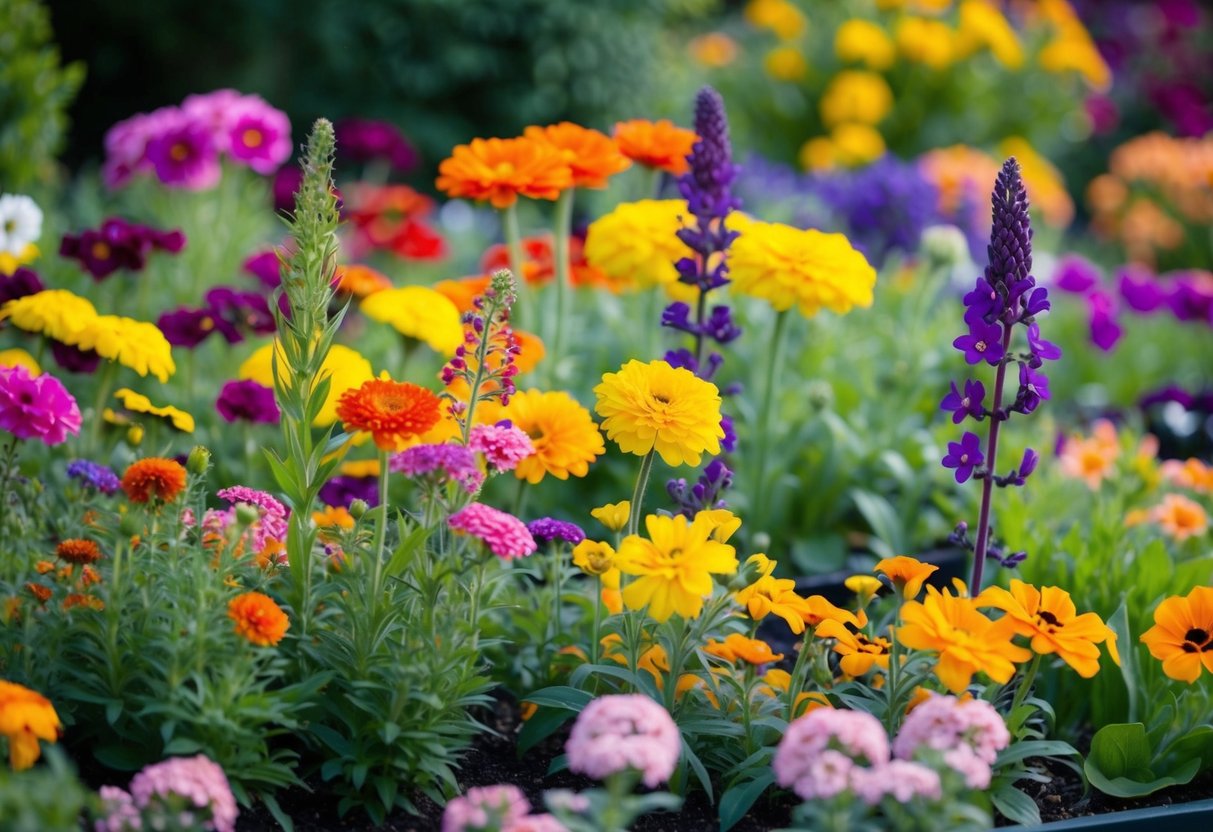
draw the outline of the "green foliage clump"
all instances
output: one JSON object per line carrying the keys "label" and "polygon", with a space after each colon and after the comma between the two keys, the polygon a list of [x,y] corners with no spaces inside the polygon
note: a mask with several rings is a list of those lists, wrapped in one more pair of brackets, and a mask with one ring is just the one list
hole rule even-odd
{"label": "green foliage clump", "polygon": [[46,750],[46,764],[21,772],[10,772],[6,766],[0,764],[0,817],[6,832],[77,832],[81,813],[85,807],[87,793],[75,776],[64,755],[54,747]]}

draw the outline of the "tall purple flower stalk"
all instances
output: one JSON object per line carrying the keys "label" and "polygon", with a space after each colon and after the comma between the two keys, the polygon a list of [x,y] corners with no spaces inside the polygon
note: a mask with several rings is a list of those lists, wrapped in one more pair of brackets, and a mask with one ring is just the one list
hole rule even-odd
{"label": "tall purple flower stalk", "polygon": [[[1042,338],[1035,317],[1051,308],[1046,288],[1038,287],[1030,273],[1032,265],[1030,221],[1027,196],[1015,158],[1006,160],[997,178],[992,197],[993,225],[988,250],[988,265],[971,292],[964,296],[966,333],[952,343],[970,365],[988,364],[996,368],[991,407],[985,407],[985,386],[978,380],[965,380],[963,389],[953,382],[940,407],[952,413],[953,422],[990,420],[984,454],[978,434],[966,431],[959,442],[951,442],[941,464],[955,471],[956,482],[963,483],[971,477],[982,481],[982,500],[975,542],[968,538],[967,523],[959,525],[952,539],[975,552],[970,591],[980,592],[985,558],[994,556],[1002,565],[1013,566],[1027,556],[1021,553],[1004,556],[1001,549],[991,544],[990,513],[993,487],[1022,486],[1035,468],[1039,456],[1029,448],[1017,468],[1002,476],[995,474],[1000,426],[1014,413],[1028,415],[1050,396],[1047,376],[1042,372],[1043,361],[1059,359],[1062,350]],[[1014,363],[1018,368],[1018,390],[1013,401],[1004,405],[1008,368]],[[1016,325],[1024,328],[1027,351],[1011,350]]]}
{"label": "tall purple flower stalk", "polygon": [[[732,151],[723,99],[714,89],[705,85],[696,96],[694,126],[699,137],[688,158],[691,167],[678,181],[679,190],[695,220],[677,231],[678,238],[692,250],[693,256],[680,259],[676,264],[680,282],[696,288],[698,292],[694,307],[684,302],[673,303],[663,311],[662,326],[686,333],[693,338],[693,347],[669,350],[663,358],[673,366],[686,368],[705,380],[712,380],[724,359],[710,344],[725,345],[741,335],[741,330],[733,321],[730,308],[724,304],[709,305],[709,295],[729,283],[725,254],[738,233],[727,229],[724,224],[730,212],[741,207],[741,201],[732,193],[732,184],[740,170],[732,161]],[[719,463],[710,481],[701,480],[699,494],[711,494],[711,504],[723,504],[718,494],[731,480],[723,463]],[[721,447],[728,453],[735,449],[735,436],[730,417],[724,416],[721,423],[726,435]],[[696,509],[712,507],[677,498],[681,512],[691,517]],[[668,487],[673,495],[679,483],[673,480]],[[690,495],[686,488],[683,481],[680,493]]]}

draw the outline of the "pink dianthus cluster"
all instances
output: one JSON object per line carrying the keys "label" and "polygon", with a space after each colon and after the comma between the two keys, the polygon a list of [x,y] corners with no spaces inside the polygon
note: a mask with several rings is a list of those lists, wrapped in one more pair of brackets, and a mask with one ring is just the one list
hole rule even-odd
{"label": "pink dianthus cluster", "polygon": [[789,787],[802,799],[829,798],[848,790],[861,760],[877,768],[889,761],[888,737],[879,720],[866,712],[819,708],[792,722],[778,746],[772,763],[777,782],[782,786]]}
{"label": "pink dianthus cluster", "polygon": [[856,766],[852,771],[851,788],[860,799],[869,805],[878,805],[885,796],[890,796],[900,803],[905,803],[919,797],[931,800],[939,800],[942,796],[942,786],[939,774],[933,769],[920,763],[894,759],[889,762],[867,769]]}
{"label": "pink dianthus cluster", "polygon": [[521,790],[512,785],[498,785],[470,788],[467,793],[448,802],[442,818],[442,832],[467,832],[488,828],[506,828],[510,824],[527,816],[531,806]]}
{"label": "pink dianthus cluster", "polygon": [[681,750],[680,731],[665,708],[646,696],[639,694],[602,696],[591,702],[579,715],[565,747],[570,770],[600,780],[629,769],[641,772],[645,786],[652,788],[669,779],[677,764]]}
{"label": "pink dianthus cluster", "polygon": [[468,445],[471,450],[483,454],[490,467],[500,472],[513,470],[521,461],[535,453],[535,448],[531,439],[525,432],[507,421],[491,425],[479,425],[471,428]]}
{"label": "pink dianthus cluster", "polygon": [[480,538],[495,555],[506,559],[523,557],[533,553],[538,546],[523,521],[509,514],[481,503],[472,503],[447,518],[451,529]]}
{"label": "pink dianthus cluster", "polygon": [[222,768],[202,754],[191,758],[176,757],[146,767],[131,780],[129,794],[118,787],[102,787],[100,795],[105,804],[106,816],[95,823],[95,832],[129,832],[143,828],[143,821],[152,829],[164,828],[170,818],[179,828],[194,828],[216,832],[234,832],[238,811],[236,802]]}
{"label": "pink dianthus cluster", "polygon": [[946,765],[962,774],[969,788],[985,788],[989,785],[997,753],[1010,743],[1010,734],[1002,718],[990,704],[982,700],[962,701],[952,696],[933,695],[910,711],[893,744],[895,757],[905,760],[913,759],[920,750],[927,749],[940,752]]}
{"label": "pink dianthus cluster", "polygon": [[77,402],[58,379],[48,374],[32,376],[24,366],[0,366],[0,428],[11,433],[19,439],[37,439],[49,446],[61,444],[70,435],[79,434],[82,418]]}

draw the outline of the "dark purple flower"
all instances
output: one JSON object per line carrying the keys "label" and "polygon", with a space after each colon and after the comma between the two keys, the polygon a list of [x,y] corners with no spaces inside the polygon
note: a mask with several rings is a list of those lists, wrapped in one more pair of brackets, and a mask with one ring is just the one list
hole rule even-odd
{"label": "dark purple flower", "polygon": [[162,132],[149,139],[146,149],[146,158],[151,164],[159,180],[166,185],[198,190],[210,188],[218,182],[221,172],[217,150],[209,126],[182,114]]}
{"label": "dark purple flower", "polygon": [[1058,262],[1053,274],[1053,284],[1062,291],[1074,294],[1085,294],[1098,285],[1101,279],[1099,268],[1083,257],[1076,255],[1067,255]]}
{"label": "dark purple flower", "polygon": [[1015,408],[1021,413],[1030,414],[1037,408],[1042,400],[1050,399],[1047,376],[1025,364],[1020,364],[1020,389]]}
{"label": "dark purple flower", "polygon": [[246,421],[252,423],[277,424],[280,419],[280,412],[276,403],[273,389],[252,380],[226,381],[216,401],[216,409],[227,422]]}
{"label": "dark purple flower", "polygon": [[223,323],[223,333],[230,343],[238,343],[242,338],[239,333],[224,322],[217,321],[214,312],[209,309],[182,308],[161,313],[157,321],[157,326],[171,345],[193,350],[214,333],[219,323]]}
{"label": "dark purple flower", "polygon": [[1003,313],[1003,302],[1002,298],[992,285],[983,277],[978,277],[975,283],[974,289],[962,297],[966,308],[964,320],[970,327],[996,319]]}
{"label": "dark purple flower", "polygon": [[708,319],[703,324],[703,332],[720,344],[726,344],[741,336],[742,330],[732,320],[730,309],[727,305],[718,305],[713,307]]}
{"label": "dark purple flower", "polygon": [[953,340],[953,347],[964,353],[966,362],[971,365],[978,364],[983,360],[992,365],[996,365],[1004,355],[1003,339],[1003,326],[998,323],[978,323],[970,325],[970,333]]}
{"label": "dark purple flower", "polygon": [[60,246],[60,256],[80,261],[81,266],[98,282],[119,270],[140,271],[146,266],[148,255],[156,249],[175,255],[182,250],[186,241],[184,233],[179,229],[164,231],[140,224],[131,223],[116,216],[105,220],[99,228],[85,230],[75,235],[65,233]]}
{"label": "dark purple flower", "polygon": [[[720,440],[720,444],[723,452],[728,453],[732,453],[736,450],[737,442],[737,436],[732,418],[722,413],[720,425],[725,435]],[[728,391],[722,391],[726,396]]]}
{"label": "dark purple flower", "polygon": [[699,327],[688,319],[692,309],[687,303],[679,301],[671,304],[663,310],[661,324],[662,326],[693,334],[699,332]]}
{"label": "dark purple flower", "polygon": [[1004,164],[998,175],[991,200],[993,218],[990,242],[987,247],[989,261],[985,271],[986,280],[995,287],[1005,286],[1009,292],[1019,282],[1029,278],[1032,265],[1031,241],[1033,234],[1030,223],[1027,193],[1023,186],[1019,166],[1015,158],[1010,158]]}
{"label": "dark purple flower", "polygon": [[272,290],[281,285],[282,275],[282,265],[276,250],[270,249],[255,253],[246,258],[242,265],[243,270],[258,279],[265,288]]}
{"label": "dark purple flower", "polygon": [[947,468],[955,469],[955,479],[957,483],[964,483],[973,475],[975,467],[980,466],[984,461],[984,456],[981,450],[979,437],[974,433],[966,431],[963,435],[961,442],[948,442],[948,453],[942,458],[942,465]]}
{"label": "dark purple flower", "polygon": [[103,465],[86,459],[76,459],[69,463],[66,470],[68,477],[81,480],[84,485],[106,494],[116,493],[120,486],[120,481],[114,471]]}
{"label": "dark purple flower", "polygon": [[1014,479],[1014,484],[1020,486],[1024,485],[1025,481],[1035,470],[1039,462],[1039,455],[1033,448],[1026,448],[1021,461],[1016,471]]}
{"label": "dark purple flower", "polygon": [[1167,300],[1175,317],[1183,322],[1198,321],[1213,325],[1213,276],[1206,272],[1191,271],[1171,275],[1171,291]]}
{"label": "dark purple flower", "polygon": [[[1031,289],[1030,294],[1022,293],[1027,296],[1024,302],[1023,317],[1028,318],[1033,317],[1051,309],[1051,302],[1048,296],[1048,290],[1043,287],[1036,287]],[[1020,284],[1026,288],[1027,281],[1024,281]]]}
{"label": "dark purple flower", "polygon": [[1100,349],[1105,352],[1111,351],[1123,335],[1123,330],[1115,316],[1115,307],[1112,299],[1101,291],[1097,291],[1088,295],[1089,319],[1090,336],[1093,343]]}
{"label": "dark purple flower", "polygon": [[370,507],[378,506],[378,477],[365,477],[337,476],[332,478],[322,486],[319,492],[319,498],[325,505],[348,508],[355,499],[360,499],[366,502]]}
{"label": "dark purple flower", "polygon": [[581,528],[573,523],[548,517],[543,517],[527,523],[527,528],[536,542],[540,545],[557,541],[561,541],[574,545],[585,539],[585,534]]}
{"label": "dark purple flower", "polygon": [[1060,347],[1040,337],[1039,325],[1034,322],[1027,327],[1027,338],[1032,354],[1042,360],[1058,360],[1062,354]]}
{"label": "dark purple flower", "polygon": [[395,172],[407,172],[417,165],[418,159],[416,152],[398,128],[386,121],[359,119],[346,119],[337,123],[335,129],[338,153],[342,158],[361,163],[379,160],[386,161]]}
{"label": "dark purple flower", "polygon": [[93,350],[83,350],[75,346],[68,345],[56,340],[51,340],[51,353],[59,367],[67,371],[75,373],[90,374],[95,372],[101,361],[100,355]]}
{"label": "dark purple flower", "polygon": [[1151,392],[1141,397],[1138,402],[1138,406],[1143,410],[1155,405],[1177,402],[1186,410],[1192,410],[1197,399],[1193,394],[1182,388],[1175,386],[1169,386]]}
{"label": "dark purple flower", "polygon": [[0,306],[9,301],[28,296],[42,291],[46,288],[35,271],[24,267],[19,267],[10,275],[0,274]]}
{"label": "dark purple flower", "polygon": [[1159,283],[1156,277],[1147,270],[1138,266],[1126,265],[1118,273],[1118,288],[1121,299],[1133,310],[1143,313],[1154,312],[1168,302],[1168,292]]}
{"label": "dark purple flower", "polygon": [[255,334],[270,334],[276,332],[276,322],[263,295],[253,292],[248,292],[223,286],[210,289],[205,296],[205,301],[209,309],[216,318],[226,322],[234,329],[246,329]]}
{"label": "dark purple flower", "polygon": [[980,381],[972,380],[966,380],[963,396],[960,392],[955,382],[951,382],[951,389],[941,402],[941,409],[952,412],[952,420],[954,424],[960,424],[967,416],[979,420],[987,414],[984,407],[985,387]]}
{"label": "dark purple flower", "polygon": [[297,165],[287,165],[279,169],[274,176],[272,190],[275,210],[280,213],[292,214],[295,207],[295,196],[302,183],[303,174],[301,168]]}

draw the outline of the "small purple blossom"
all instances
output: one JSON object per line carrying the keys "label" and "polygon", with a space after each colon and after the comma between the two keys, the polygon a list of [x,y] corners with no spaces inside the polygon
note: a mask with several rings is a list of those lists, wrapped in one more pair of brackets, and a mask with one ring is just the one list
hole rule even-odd
{"label": "small purple blossom", "polygon": [[278,253],[274,248],[254,253],[244,260],[242,268],[245,272],[257,278],[264,288],[271,290],[278,288],[282,280],[282,264]]}
{"label": "small purple blossom", "polygon": [[733,484],[733,473],[720,458],[715,458],[707,465],[694,486],[688,487],[687,481],[681,477],[667,481],[667,493],[678,509],[679,513],[691,520],[699,511],[711,509],[724,508],[726,504],[722,494]]}
{"label": "small purple blossom", "polygon": [[436,479],[439,485],[448,478],[457,483],[467,494],[475,494],[483,483],[484,475],[477,465],[474,453],[467,447],[454,443],[422,444],[414,446],[394,455],[389,462],[390,471],[415,479]]}
{"label": "small purple blossom", "polygon": [[1003,339],[1003,326],[997,322],[989,324],[980,322],[970,325],[970,332],[954,340],[953,345],[957,350],[963,352],[967,364],[974,365],[984,361],[992,365],[997,365],[1004,355]]}
{"label": "small purple blossom", "polygon": [[985,387],[980,381],[966,379],[963,396],[959,390],[955,382],[951,382],[951,390],[943,399],[940,406],[944,411],[952,411],[952,420],[954,424],[959,424],[968,416],[980,421],[987,413],[984,407]]}
{"label": "small purple blossom", "polygon": [[1085,295],[1101,282],[1101,274],[1097,266],[1079,255],[1067,255],[1058,262],[1053,274],[1053,284],[1061,291],[1073,294]]}
{"label": "small purple blossom", "polygon": [[1042,360],[1058,360],[1062,354],[1060,347],[1044,339],[1040,335],[1039,325],[1034,322],[1027,327],[1027,338],[1030,350],[1035,357]]}
{"label": "small purple blossom", "polygon": [[1087,296],[1088,305],[1090,337],[1095,346],[1105,352],[1109,352],[1116,346],[1123,334],[1123,329],[1116,318],[1116,310],[1113,298],[1101,291],[1096,291]]}
{"label": "small purple blossom", "polygon": [[1020,364],[1019,374],[1020,378],[1020,388],[1015,407],[1016,411],[1026,415],[1034,412],[1041,402],[1050,398],[1049,381],[1046,375],[1032,368],[1027,364]]}
{"label": "small purple blossom", "polygon": [[386,162],[394,172],[406,173],[417,165],[418,155],[398,128],[389,122],[363,119],[345,119],[337,123],[335,127],[338,153],[342,158],[361,163],[376,161]]}
{"label": "small purple blossom", "polygon": [[967,431],[963,434],[961,442],[948,442],[948,452],[943,458],[942,463],[944,467],[955,470],[955,479],[957,483],[965,483],[973,474],[975,468],[984,462],[984,456],[981,450],[980,438],[976,434]]}
{"label": "small purple blossom", "polygon": [[574,523],[563,521],[548,517],[544,517],[528,522],[527,527],[538,545],[542,545],[556,541],[562,541],[571,545],[575,545],[585,539],[584,531]]}
{"label": "small purple blossom", "polygon": [[366,477],[336,476],[328,480],[321,488],[318,495],[321,502],[329,506],[349,508],[350,504],[356,499],[363,500],[369,507],[375,507],[379,504],[377,481],[377,477]]}
{"label": "small purple blossom", "polygon": [[1120,297],[1130,309],[1142,313],[1153,312],[1166,305],[1168,300],[1168,293],[1158,282],[1155,276],[1141,266],[1127,265],[1119,269],[1117,283]]}
{"label": "small purple blossom", "polygon": [[78,347],[69,345],[53,339],[50,344],[51,353],[59,367],[69,372],[84,374],[91,374],[95,372],[101,361],[100,355],[93,350],[83,350]]}
{"label": "small purple blossom", "polygon": [[1004,307],[1003,299],[985,277],[978,277],[975,283],[974,289],[965,295],[963,299],[966,309],[964,320],[970,327],[981,323],[985,323],[1001,315]]}
{"label": "small purple blossom", "polygon": [[276,403],[273,389],[252,380],[234,380],[225,383],[216,401],[216,409],[227,422],[245,421],[251,423],[277,424],[280,420],[280,411]]}
{"label": "small purple blossom", "polygon": [[69,478],[81,480],[84,485],[105,494],[113,494],[120,488],[120,481],[115,472],[106,466],[89,460],[78,459],[71,462],[67,465],[66,472]]}

